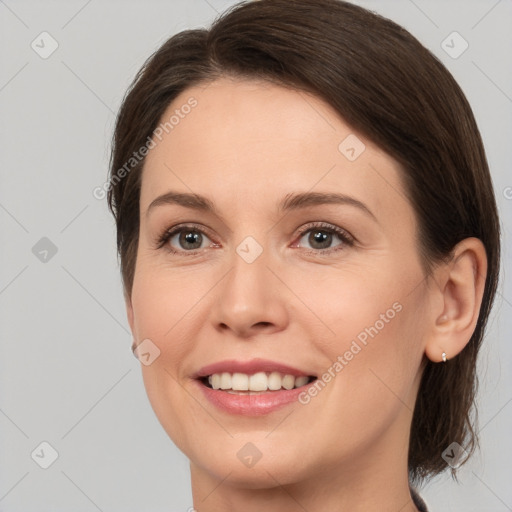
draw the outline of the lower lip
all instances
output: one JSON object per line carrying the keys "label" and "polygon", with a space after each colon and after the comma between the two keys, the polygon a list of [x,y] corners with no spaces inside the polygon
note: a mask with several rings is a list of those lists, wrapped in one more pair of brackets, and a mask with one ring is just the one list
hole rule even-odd
{"label": "lower lip", "polygon": [[234,394],[219,390],[215,390],[204,385],[200,380],[196,380],[197,385],[200,387],[205,397],[215,406],[224,411],[229,413],[250,416],[256,416],[268,414],[294,402],[298,402],[298,398],[300,394],[307,390],[308,386],[313,383],[289,390],[269,391],[264,393],[251,395],[245,394]]}

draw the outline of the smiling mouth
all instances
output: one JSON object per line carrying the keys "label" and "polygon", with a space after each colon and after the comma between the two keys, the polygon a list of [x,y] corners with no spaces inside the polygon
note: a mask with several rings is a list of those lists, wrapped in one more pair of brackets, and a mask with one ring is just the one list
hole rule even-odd
{"label": "smiling mouth", "polygon": [[259,372],[252,374],[222,372],[203,377],[199,379],[202,384],[211,389],[226,392],[231,394],[246,395],[262,394],[270,392],[276,392],[295,389],[305,386],[316,380],[316,376],[296,376],[275,371],[273,372]]}

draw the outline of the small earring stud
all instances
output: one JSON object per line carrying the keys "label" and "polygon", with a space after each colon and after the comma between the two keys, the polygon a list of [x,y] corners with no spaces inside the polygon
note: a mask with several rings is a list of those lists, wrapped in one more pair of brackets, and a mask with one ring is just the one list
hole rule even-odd
{"label": "small earring stud", "polygon": [[445,364],[447,360],[446,354],[444,351],[442,354],[442,360]]}

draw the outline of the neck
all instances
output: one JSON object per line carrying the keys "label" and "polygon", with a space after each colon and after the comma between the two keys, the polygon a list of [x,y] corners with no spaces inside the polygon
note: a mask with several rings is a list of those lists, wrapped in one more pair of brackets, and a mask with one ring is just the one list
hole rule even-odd
{"label": "neck", "polygon": [[[418,512],[412,501],[407,478],[398,482],[395,474],[392,479],[380,477],[378,481],[358,482],[354,483],[333,478],[318,478],[306,481],[283,485],[270,474],[266,488],[252,489],[241,486],[238,482],[233,482],[229,476],[223,480],[201,478],[202,484],[198,483],[195,477],[192,481],[194,508],[199,512],[216,512],[220,510],[227,512],[244,510],[244,512],[291,512],[321,510],[328,512],[366,512],[370,510],[378,510],[382,512]],[[197,468],[191,472],[197,475]],[[387,468],[388,473],[394,473]]]}

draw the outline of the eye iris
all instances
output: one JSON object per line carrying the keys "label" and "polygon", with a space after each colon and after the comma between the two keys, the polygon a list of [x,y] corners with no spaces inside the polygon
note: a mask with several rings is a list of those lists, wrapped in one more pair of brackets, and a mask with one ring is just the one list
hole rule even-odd
{"label": "eye iris", "polygon": [[[194,249],[200,248],[202,240],[202,236],[200,233],[191,231],[181,232],[180,239],[180,243],[184,247]],[[192,244],[192,245],[196,244],[196,246],[192,247],[185,245],[188,244]]]}
{"label": "eye iris", "polygon": [[313,244],[318,243],[322,246],[318,248],[326,248],[330,245],[331,241],[332,235],[331,233],[327,233],[324,231],[317,231],[315,232],[311,232],[311,234],[309,238],[309,242]]}

